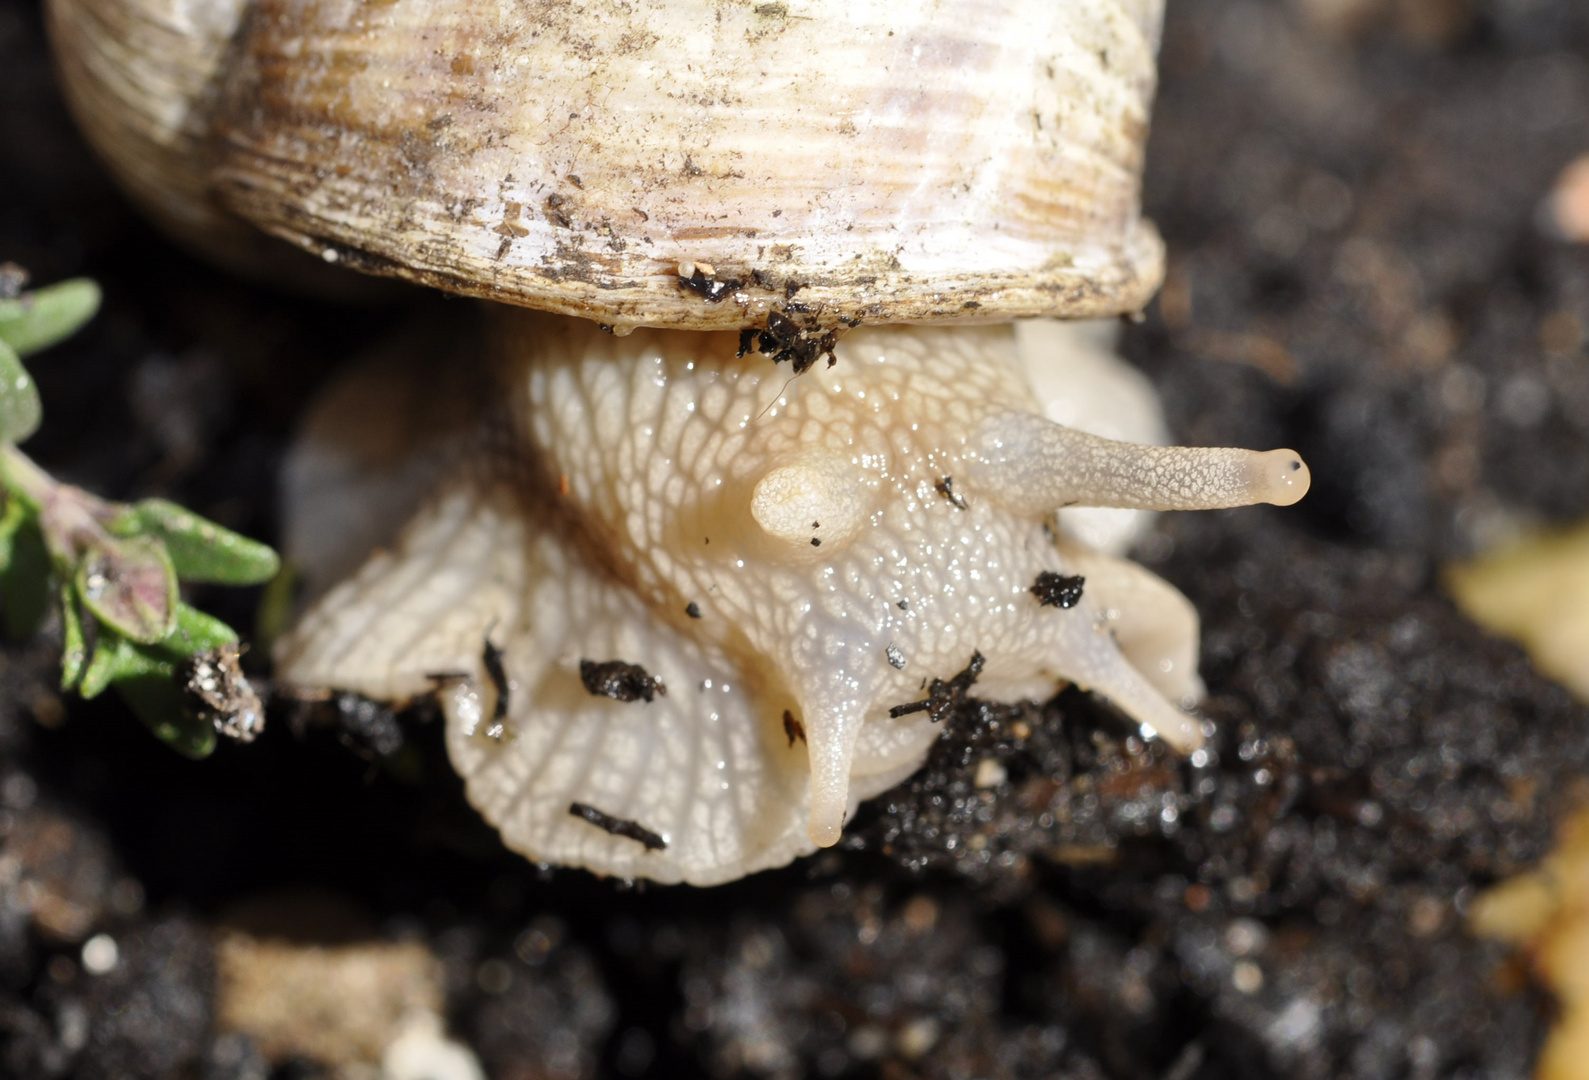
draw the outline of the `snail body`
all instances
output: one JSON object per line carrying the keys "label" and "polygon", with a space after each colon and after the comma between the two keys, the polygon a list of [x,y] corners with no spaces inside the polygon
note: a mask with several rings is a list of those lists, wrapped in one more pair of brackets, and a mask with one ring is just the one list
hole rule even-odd
{"label": "snail body", "polygon": [[321,413],[288,467],[289,537],[312,538],[290,554],[314,568],[313,542],[359,507],[418,508],[392,542],[318,599],[275,652],[281,682],[400,701],[434,693],[447,713],[448,750],[476,807],[530,858],[663,881],[722,882],[836,842],[853,807],[918,768],[951,700],[1044,698],[1064,681],[1095,690],[1179,749],[1197,746],[1196,614],[1174,589],[1118,556],[1148,511],[1295,502],[1309,477],[1294,453],[1151,446],[1163,424],[1148,396],[1082,333],[1013,318],[1135,312],[1157,285],[1163,256],[1136,203],[1159,10],[1154,2],[997,0],[911,5],[676,0],[643,8],[604,1],[525,14],[457,0],[330,4],[261,0],[238,18],[231,65],[204,84],[208,132],[190,161],[214,213],[249,222],[335,262],[557,314],[497,311],[490,360],[466,374],[428,370],[405,408],[473,402],[423,438],[395,412],[382,437],[409,434],[411,448],[368,470],[338,442],[370,423],[355,392]]}
{"label": "snail body", "polygon": [[[737,356],[734,335],[646,330],[618,339],[577,321],[518,315],[504,328],[505,372],[521,436],[469,457],[393,548],[322,599],[278,651],[279,666],[301,685],[336,685],[382,699],[406,699],[442,686],[451,753],[474,801],[514,847],[547,861],[592,866],[609,873],[710,885],[834,843],[853,805],[915,771],[941,729],[921,702],[933,680],[950,681],[980,654],[975,693],[998,701],[1048,697],[1063,680],[1095,690],[1182,749],[1202,741],[1197,721],[1177,706],[1195,695],[1196,614],[1171,588],[1131,563],[1055,539],[1049,513],[1062,502],[1165,508],[1289,500],[1305,482],[1293,454],[1241,455],[1227,488],[1212,482],[1222,451],[1135,446],[1082,434],[1040,416],[1024,369],[1063,358],[1022,352],[1012,326],[859,328],[837,345],[837,363],[794,378],[757,355]],[[582,666],[616,661],[639,668],[667,692],[614,699],[581,683]],[[1075,440],[1133,480],[1126,499],[1106,468],[1067,472],[1066,461],[1092,460],[1074,444],[1046,465],[1038,432]],[[568,813],[575,804],[643,825],[666,846],[650,847]],[[1009,474],[1011,455],[1070,486],[1037,511],[1025,476]],[[1046,573],[1086,582],[1069,607],[1042,603],[1032,588]],[[487,640],[501,655],[507,692],[486,671]],[[492,730],[499,693],[508,704]]]}

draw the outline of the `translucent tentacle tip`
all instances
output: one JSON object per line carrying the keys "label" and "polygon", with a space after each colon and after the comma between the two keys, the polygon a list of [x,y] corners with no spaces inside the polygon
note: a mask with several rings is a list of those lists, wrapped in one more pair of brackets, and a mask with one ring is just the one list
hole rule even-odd
{"label": "translucent tentacle tip", "polygon": [[1280,506],[1291,506],[1306,495],[1311,485],[1311,473],[1299,454],[1289,449],[1278,449],[1273,451],[1253,453],[1249,464],[1250,476],[1249,483],[1253,501]]}

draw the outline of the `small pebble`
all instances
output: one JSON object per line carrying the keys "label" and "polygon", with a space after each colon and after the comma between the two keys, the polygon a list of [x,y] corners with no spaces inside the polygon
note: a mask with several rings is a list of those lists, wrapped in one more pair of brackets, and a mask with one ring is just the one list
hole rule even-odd
{"label": "small pebble", "polygon": [[89,938],[84,944],[81,951],[81,961],[83,969],[91,975],[104,975],[115,969],[119,961],[119,948],[114,938],[107,934],[101,933]]}
{"label": "small pebble", "polygon": [[919,1060],[932,1050],[939,1037],[939,1026],[933,1018],[921,1018],[911,1022],[901,1029],[897,1037],[897,1046],[899,1054],[907,1060]]}
{"label": "small pebble", "polygon": [[1589,242],[1589,153],[1572,160],[1559,175],[1547,201],[1550,223],[1561,238],[1578,243]]}
{"label": "small pebble", "polygon": [[1007,771],[999,761],[993,758],[984,758],[978,763],[973,780],[974,786],[980,789],[987,789],[997,787],[1007,779]]}
{"label": "small pebble", "polygon": [[477,1058],[469,1048],[445,1036],[440,1018],[433,1013],[417,1011],[407,1019],[403,1032],[386,1048],[381,1065],[381,1080],[484,1080],[484,1073]]}
{"label": "small pebble", "polygon": [[1264,981],[1262,970],[1257,963],[1243,960],[1235,964],[1232,970],[1232,984],[1241,993],[1250,995],[1256,993],[1262,988]]}

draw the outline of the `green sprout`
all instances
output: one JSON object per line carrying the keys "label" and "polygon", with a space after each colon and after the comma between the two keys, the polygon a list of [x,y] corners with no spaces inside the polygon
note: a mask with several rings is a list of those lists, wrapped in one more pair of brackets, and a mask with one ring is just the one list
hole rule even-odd
{"label": "green sprout", "polygon": [[13,296],[0,292],[0,582],[5,629],[14,638],[32,634],[54,603],[59,605],[63,631],[62,688],[88,699],[113,687],[156,736],[186,757],[203,758],[215,748],[218,733],[249,742],[263,725],[263,708],[238,667],[239,637],[228,625],[187,605],[181,598],[180,583],[259,584],[276,576],[280,561],[273,550],[167,501],[149,498],[132,504],[114,503],[54,479],[16,446],[38,429],[43,414],[37,389],[21,359],[69,337],[94,316],[101,290],[92,281],[77,279]]}

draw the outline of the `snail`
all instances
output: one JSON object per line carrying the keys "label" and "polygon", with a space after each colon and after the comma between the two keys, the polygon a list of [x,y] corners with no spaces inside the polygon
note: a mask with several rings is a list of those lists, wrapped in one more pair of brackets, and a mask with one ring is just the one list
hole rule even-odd
{"label": "snail", "polygon": [[[287,467],[289,552],[311,567],[350,566],[388,522],[409,518],[362,566],[318,597],[275,651],[279,681],[400,701],[434,693],[446,714],[447,746],[473,804],[527,857],[619,876],[712,885],[836,843],[854,807],[918,769],[954,701],[1045,698],[1065,681],[1096,691],[1179,750],[1199,745],[1196,612],[1175,589],[1121,556],[1147,511],[1294,503],[1310,480],[1296,453],[1157,446],[1157,405],[1090,330],[1050,321],[1138,312],[1162,277],[1163,248],[1137,204],[1161,10],[1157,0],[941,0],[937,3],[723,0],[494,6],[469,1],[51,0],[51,29],[71,104],[109,165],[176,236],[207,247],[248,223],[332,263],[497,301],[488,342],[469,365],[426,358],[353,376],[320,407]],[[153,56],[129,51],[164,34],[183,41]],[[312,539],[359,533],[321,560]]]}

